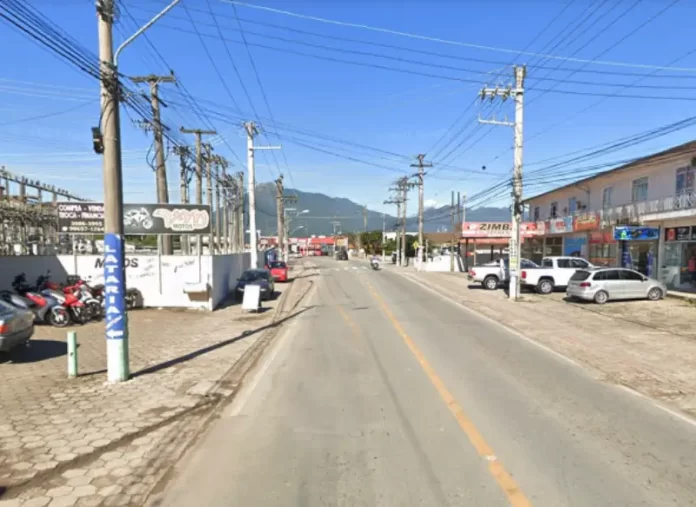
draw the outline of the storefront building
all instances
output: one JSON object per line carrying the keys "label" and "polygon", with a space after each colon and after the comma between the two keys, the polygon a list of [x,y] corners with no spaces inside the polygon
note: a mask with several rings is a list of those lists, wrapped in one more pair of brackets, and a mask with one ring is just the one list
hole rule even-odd
{"label": "storefront building", "polygon": [[660,228],[644,226],[626,225],[626,226],[614,226],[614,239],[619,242],[620,263],[622,267],[633,269],[649,277],[655,277],[657,274],[657,256],[659,248]]}
{"label": "storefront building", "polygon": [[664,283],[669,290],[692,293],[696,293],[696,207],[686,207],[683,202],[679,209],[666,212],[659,212],[646,215],[644,221],[654,227],[659,227],[660,231],[658,246],[658,264],[654,276]]}
{"label": "storefront building", "polygon": [[[510,222],[463,222],[461,237],[464,243],[465,263],[469,263],[469,258],[474,257],[470,260],[475,264],[481,262],[488,262],[507,255],[512,226]],[[541,244],[533,242],[538,234],[536,223],[524,222],[520,224],[521,252],[523,258],[532,259],[531,253],[536,247],[541,254]],[[490,248],[490,253],[481,254],[481,250]]]}

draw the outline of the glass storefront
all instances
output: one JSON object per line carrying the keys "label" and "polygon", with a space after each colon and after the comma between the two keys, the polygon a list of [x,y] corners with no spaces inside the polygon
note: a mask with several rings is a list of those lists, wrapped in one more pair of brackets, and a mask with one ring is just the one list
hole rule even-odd
{"label": "glass storefront", "polygon": [[637,241],[635,242],[625,242],[625,247],[628,248],[628,252],[630,256],[630,266],[625,266],[636,270],[645,275],[651,277],[655,277],[655,262],[658,243],[653,241]]}
{"label": "glass storefront", "polygon": [[660,267],[659,278],[669,289],[687,292],[696,292],[696,227],[685,227],[665,228],[665,237],[664,250]]}
{"label": "glass storefront", "polygon": [[552,256],[563,256],[563,237],[546,237],[545,240],[545,248],[544,255],[545,257]]}
{"label": "glass storefront", "polygon": [[590,232],[589,261],[596,266],[618,266],[618,244],[613,235],[613,230],[600,230]]}
{"label": "glass storefront", "polygon": [[522,247],[522,256],[527,259],[539,264],[543,256],[543,238],[534,238],[525,238]]}

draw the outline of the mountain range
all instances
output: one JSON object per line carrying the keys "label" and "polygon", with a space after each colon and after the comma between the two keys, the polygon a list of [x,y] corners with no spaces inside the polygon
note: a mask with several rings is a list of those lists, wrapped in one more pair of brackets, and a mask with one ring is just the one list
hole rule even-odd
{"label": "mountain range", "polygon": [[[286,202],[286,209],[295,208],[298,212],[310,210],[293,218],[290,226],[291,236],[329,235],[334,233],[333,221],[341,223],[336,225],[336,231],[345,233],[364,230],[363,206],[346,198],[333,197],[320,193],[312,193],[286,188],[284,192],[286,196],[297,196],[297,203]],[[257,184],[256,191],[257,226],[262,235],[275,235],[277,229],[276,206],[276,186],[272,183]],[[424,228],[426,232],[443,232],[451,230],[450,215],[450,205],[428,208],[424,212]],[[489,221],[509,221],[510,213],[509,208],[483,207],[466,210],[466,220],[474,222]],[[367,230],[382,230],[384,224],[387,230],[393,230],[398,221],[395,216],[367,209]],[[417,209],[417,202],[413,200],[408,202],[407,230],[417,230],[418,220],[414,213]]]}

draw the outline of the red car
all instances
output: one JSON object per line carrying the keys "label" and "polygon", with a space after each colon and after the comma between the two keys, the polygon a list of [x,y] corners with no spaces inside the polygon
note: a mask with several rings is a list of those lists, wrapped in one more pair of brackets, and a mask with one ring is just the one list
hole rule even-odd
{"label": "red car", "polygon": [[285,262],[279,261],[272,261],[268,267],[268,268],[274,280],[281,282],[287,282],[289,279],[289,268]]}

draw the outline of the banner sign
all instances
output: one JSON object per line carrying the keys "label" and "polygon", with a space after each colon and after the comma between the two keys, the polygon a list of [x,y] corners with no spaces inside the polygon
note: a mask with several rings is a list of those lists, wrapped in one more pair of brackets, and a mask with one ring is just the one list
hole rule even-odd
{"label": "banner sign", "polygon": [[687,226],[683,227],[669,228],[665,229],[665,241],[691,241],[696,234],[696,229]]}
{"label": "banner sign", "polygon": [[122,238],[115,234],[106,234],[104,240],[104,259],[103,257],[106,334],[107,340],[124,340],[127,330],[125,299],[125,274],[123,269],[124,259]]}
{"label": "banner sign", "polygon": [[614,226],[614,238],[620,241],[643,240],[659,240],[659,228],[634,226]]}
{"label": "banner sign", "polygon": [[573,224],[572,217],[561,218],[551,219],[549,222],[549,229],[550,233],[554,234],[558,234],[572,232]]}
{"label": "banner sign", "polygon": [[[511,222],[464,222],[462,225],[462,238],[508,238],[511,236],[512,226]],[[521,237],[530,237],[538,234],[537,228],[537,224],[533,222],[525,222],[520,224],[520,233]]]}
{"label": "banner sign", "polygon": [[574,221],[573,228],[574,231],[586,231],[598,229],[600,224],[599,215],[595,213],[590,213],[592,214],[588,214],[574,217]]}
{"label": "banner sign", "polygon": [[[123,209],[124,235],[133,235],[207,234],[211,232],[211,219],[210,206],[204,205],[174,204],[124,204]],[[58,228],[60,233],[73,234],[104,234],[104,203],[82,203],[64,202],[58,204]]]}

